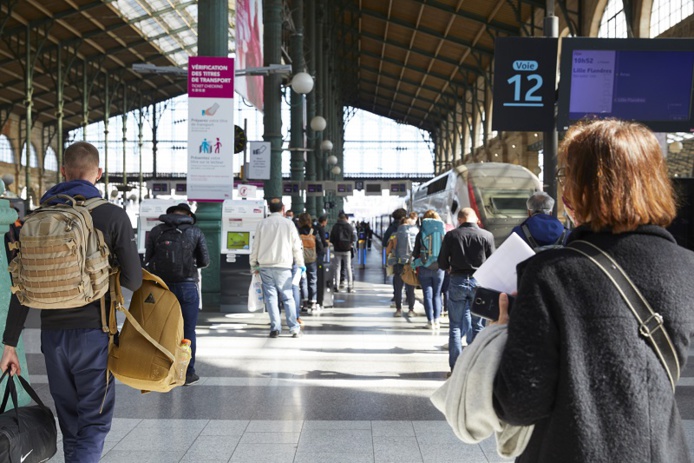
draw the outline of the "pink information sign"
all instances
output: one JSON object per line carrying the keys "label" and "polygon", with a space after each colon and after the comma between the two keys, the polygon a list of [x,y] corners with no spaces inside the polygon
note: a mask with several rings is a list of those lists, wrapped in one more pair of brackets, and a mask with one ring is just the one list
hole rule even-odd
{"label": "pink information sign", "polygon": [[223,57],[197,57],[189,56],[188,73],[188,94],[189,98],[233,98],[234,86],[234,63],[233,58]]}

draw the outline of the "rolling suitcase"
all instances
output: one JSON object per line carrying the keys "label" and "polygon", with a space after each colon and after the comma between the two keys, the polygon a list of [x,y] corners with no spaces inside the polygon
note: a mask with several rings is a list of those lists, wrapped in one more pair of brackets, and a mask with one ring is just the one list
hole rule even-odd
{"label": "rolling suitcase", "polygon": [[333,287],[333,279],[329,262],[319,262],[318,267],[318,287],[317,302],[322,308],[334,306]]}

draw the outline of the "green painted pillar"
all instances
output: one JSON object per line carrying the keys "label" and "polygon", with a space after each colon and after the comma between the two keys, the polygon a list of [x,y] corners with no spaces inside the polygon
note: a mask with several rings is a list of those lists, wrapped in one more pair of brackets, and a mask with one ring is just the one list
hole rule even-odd
{"label": "green painted pillar", "polygon": [[[266,199],[282,197],[282,152],[281,87],[282,77],[276,73],[264,77],[264,141],[271,143],[271,158],[270,179],[264,181],[264,194]],[[264,66],[281,63],[282,27],[282,0],[263,0],[264,40]]]}
{"label": "green painted pillar", "polygon": [[[315,0],[306,0],[305,19],[306,17],[306,41],[309,50],[307,63],[308,67],[308,72],[314,79],[314,90],[307,95],[307,122],[309,123],[306,129],[306,155],[307,159],[306,170],[306,180],[316,180],[316,165],[317,153],[315,150],[316,133],[310,128],[310,123],[316,115],[316,96],[318,89],[317,87],[315,66],[314,43],[316,39],[316,27]],[[317,212],[317,204],[316,197],[306,197],[306,208],[308,213],[315,218],[319,215]]]}
{"label": "green painted pillar", "polygon": [[[8,271],[7,264],[6,253],[3,251],[0,257],[0,330],[4,332],[8,312],[11,293],[10,288],[11,284],[10,275]],[[17,218],[17,214],[15,210],[11,208],[8,200],[0,199],[0,229],[6,231],[9,227]],[[28,380],[29,374],[23,342],[23,336],[20,336],[18,344],[16,348],[22,374]],[[22,387],[18,387],[18,405],[23,406],[30,404],[31,400]],[[0,194],[4,194],[5,188],[4,184],[0,179]],[[5,387],[0,388],[0,394],[4,394]],[[3,382],[4,386],[7,383]]]}
{"label": "green painted pillar", "polygon": [[[290,177],[292,181],[299,182],[305,180],[305,163],[304,159],[305,153],[304,126],[304,96],[290,89],[291,114],[290,127],[291,127],[290,150],[291,155],[290,162]],[[292,75],[305,71],[303,48],[303,0],[293,0],[292,5],[293,9],[292,14],[295,29],[290,40],[290,54],[292,61]],[[301,192],[292,196],[292,203],[291,208],[296,216],[304,211],[304,200]]]}
{"label": "green painted pillar", "polygon": [[[202,296],[203,310],[210,311],[216,311],[220,310],[221,290],[220,274],[221,270],[221,227],[222,205],[221,201],[213,203],[199,203],[196,211],[197,225],[204,233],[210,256],[210,265],[202,271]],[[229,4],[228,0],[199,0],[198,5],[198,56],[206,56],[227,57],[229,53],[228,40],[228,12]]]}

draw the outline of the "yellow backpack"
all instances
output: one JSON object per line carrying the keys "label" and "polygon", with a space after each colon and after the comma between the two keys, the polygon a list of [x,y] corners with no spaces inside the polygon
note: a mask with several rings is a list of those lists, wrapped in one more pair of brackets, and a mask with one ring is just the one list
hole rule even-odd
{"label": "yellow backpack", "polygon": [[[180,305],[175,295],[160,278],[143,269],[143,282],[141,287],[133,293],[129,310],[124,307],[119,285],[116,277],[115,290],[111,292],[112,298],[109,326],[113,341],[109,352],[108,367],[114,377],[124,384],[144,392],[166,392],[185,383],[185,372],[182,378],[175,373],[183,366],[176,356],[183,339],[183,320]],[[115,310],[123,312],[127,316],[119,335],[116,331]]]}

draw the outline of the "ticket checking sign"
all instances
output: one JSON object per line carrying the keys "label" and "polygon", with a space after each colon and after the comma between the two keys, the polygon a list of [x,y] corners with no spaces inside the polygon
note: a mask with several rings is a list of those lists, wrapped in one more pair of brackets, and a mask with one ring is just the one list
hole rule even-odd
{"label": "ticket checking sign", "polygon": [[146,240],[151,230],[157,225],[164,223],[159,220],[160,215],[165,214],[167,209],[172,206],[179,204],[181,200],[171,199],[167,200],[161,199],[146,199],[141,203],[138,221],[138,230],[137,237],[138,253],[145,254],[145,248]]}
{"label": "ticket checking sign", "polygon": [[190,56],[188,67],[188,158],[187,189],[190,200],[219,202],[232,197],[234,175],[233,170],[234,138],[233,112],[234,76],[234,58]]}
{"label": "ticket checking sign", "polygon": [[250,157],[248,175],[248,179],[259,180],[270,180],[271,152],[271,142],[266,142],[252,141],[250,144]]}
{"label": "ticket checking sign", "polygon": [[507,131],[552,131],[555,126],[554,108],[555,100],[558,38],[506,37],[496,39],[494,57],[494,81],[492,129]]}
{"label": "ticket checking sign", "polygon": [[224,200],[222,208],[222,221],[221,254],[250,254],[252,249],[255,232],[257,225],[265,216],[265,204],[263,200]]}

